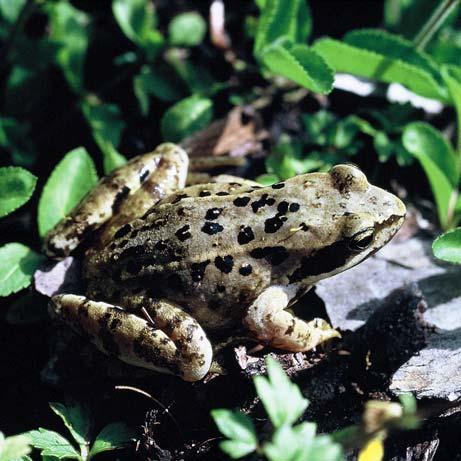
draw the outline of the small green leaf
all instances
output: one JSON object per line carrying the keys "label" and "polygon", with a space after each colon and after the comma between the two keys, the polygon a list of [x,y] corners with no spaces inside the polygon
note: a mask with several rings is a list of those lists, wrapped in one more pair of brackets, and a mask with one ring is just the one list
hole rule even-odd
{"label": "small green leaf", "polygon": [[80,455],[67,439],[66,439],[56,432],[41,428],[37,430],[33,430],[27,433],[31,437],[33,446],[41,451],[41,456],[51,456],[60,459],[73,459],[82,460]]}
{"label": "small green leaf", "polygon": [[136,435],[136,433],[124,423],[120,422],[116,422],[107,425],[101,430],[91,448],[89,458],[90,459],[97,454],[108,451],[125,448],[131,445]]}
{"label": "small green leaf", "polygon": [[136,44],[144,48],[150,59],[154,58],[163,42],[163,38],[160,33],[156,30],[157,20],[153,3],[142,0],[113,0],[112,5],[112,11],[117,22],[124,34],[128,38]]}
{"label": "small green leaf", "polygon": [[39,232],[42,237],[73,209],[72,208],[96,185],[98,180],[94,164],[91,158],[85,149],[81,147],[69,152],[57,165],[48,179],[43,189],[40,199],[38,209],[38,222]]}
{"label": "small green leaf", "polygon": [[31,441],[30,437],[26,434],[22,434],[5,438],[2,432],[0,432],[0,461],[12,461],[19,458],[24,457],[30,453],[31,449],[30,445]]}
{"label": "small green leaf", "polygon": [[0,217],[4,217],[26,203],[32,195],[36,184],[37,178],[26,170],[20,167],[4,167],[0,169]]}
{"label": "small green leaf", "polygon": [[[444,102],[448,102],[448,96],[445,87],[441,85],[427,69],[416,65],[412,62],[408,62],[395,58],[393,54],[386,55],[329,38],[317,40],[312,48],[321,55],[336,72],[343,72],[389,83],[399,83],[416,93],[429,98],[437,99]],[[388,43],[390,49],[393,43]]]}
{"label": "small green leaf", "polygon": [[104,173],[108,174],[114,169],[126,163],[126,158],[118,152],[116,148],[119,144],[122,133],[125,127],[125,123],[122,118],[120,110],[115,104],[102,104],[98,99],[88,98],[82,104],[82,110],[91,128],[94,139],[103,154],[103,159]]}
{"label": "small green leaf", "polygon": [[252,452],[256,449],[258,443],[257,438],[253,424],[250,418],[241,412],[224,409],[216,409],[211,412],[214,421],[221,433],[230,439],[221,443],[220,448],[231,457],[235,459],[242,457]]}
{"label": "small green leaf", "polygon": [[404,147],[419,160],[428,178],[436,201],[440,222],[443,227],[448,225],[450,203],[456,193],[458,178],[458,171],[457,162],[451,147],[441,134],[427,123],[419,122],[409,124],[405,127],[402,139]]}
{"label": "small green leaf", "polygon": [[290,381],[279,363],[269,356],[266,361],[268,370],[268,378],[261,376],[254,377],[254,382],[258,394],[273,425],[278,428],[286,424],[293,424],[302,414],[309,404],[308,400],[303,397],[298,386]]}
{"label": "small green leaf", "polygon": [[273,73],[287,78],[312,91],[324,94],[328,93],[332,90],[334,74],[332,70],[319,54],[305,45],[296,45],[288,47],[280,42],[275,42],[262,50],[261,54],[261,58],[266,67]]}
{"label": "small green leaf", "polygon": [[161,121],[161,128],[164,139],[171,142],[179,142],[196,131],[204,128],[211,122],[212,116],[212,109],[213,105],[212,100],[193,95],[180,101],[168,109],[164,114]]}
{"label": "small green leaf", "polygon": [[435,239],[432,246],[434,254],[436,257],[442,260],[453,263],[461,264],[461,228],[456,228],[456,229],[449,231]]}
{"label": "small green leaf", "polygon": [[59,47],[56,57],[57,64],[60,66],[68,82],[74,91],[80,93],[83,89],[83,67],[89,40],[88,26],[89,22],[87,14],[75,8],[67,1],[59,1],[61,2],[47,3],[50,21],[50,39],[58,43]]}
{"label": "small green leaf", "polygon": [[201,15],[195,12],[189,12],[176,15],[169,24],[169,40],[172,45],[177,46],[183,46],[190,47],[198,45],[202,42],[206,32],[206,24]]}
{"label": "small green leaf", "polygon": [[183,85],[181,81],[171,75],[171,69],[163,67],[159,64],[153,70],[148,66],[143,66],[140,72],[133,80],[133,86],[135,94],[137,98],[143,115],[147,115],[150,107],[150,97],[153,96],[163,101],[172,102],[178,100],[186,94],[180,89]]}
{"label": "small green leaf", "polygon": [[19,243],[8,243],[0,248],[0,296],[7,296],[29,286],[33,275],[41,262],[43,257],[24,245]]}
{"label": "small green leaf", "polygon": [[90,416],[89,409],[82,404],[75,402],[66,405],[56,402],[51,402],[49,405],[54,412],[61,418],[76,442],[80,445],[89,445],[92,422]]}
{"label": "small green leaf", "polygon": [[257,177],[256,181],[265,186],[269,186],[280,181],[280,177],[278,175],[274,174],[266,173],[268,174],[263,174]]}

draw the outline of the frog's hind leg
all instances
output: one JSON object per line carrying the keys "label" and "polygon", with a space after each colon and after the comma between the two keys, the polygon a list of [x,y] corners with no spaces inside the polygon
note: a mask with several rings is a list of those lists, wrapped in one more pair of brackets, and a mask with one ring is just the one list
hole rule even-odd
{"label": "frog's hind leg", "polygon": [[44,246],[47,256],[58,258],[66,256],[72,251],[93,231],[99,228],[102,224],[107,223],[100,237],[103,242],[109,240],[115,231],[124,224],[142,215],[164,196],[176,190],[184,187],[188,168],[188,158],[186,152],[179,146],[170,143],[166,143],[159,146],[152,152],[138,156],[132,159],[125,165],[115,170],[108,176],[102,179],[96,187],[75,207],[71,213],[57,224],[46,236]]}
{"label": "frog's hind leg", "polygon": [[210,368],[212,357],[212,347],[204,331],[195,319],[174,304],[161,300],[144,300],[145,310],[148,314],[145,318],[128,312],[117,306],[103,302],[92,301],[82,296],[66,294],[54,296],[50,303],[51,314],[66,322],[73,330],[87,338],[101,351],[132,365],[178,376],[187,381],[196,381],[202,379]]}
{"label": "frog's hind leg", "polygon": [[244,319],[245,324],[258,340],[267,345],[277,348],[297,352],[310,350],[325,341],[335,337],[340,337],[339,333],[330,326],[325,320],[317,318],[308,322],[298,318],[285,309],[295,294],[292,287],[274,286],[265,290],[250,306]]}

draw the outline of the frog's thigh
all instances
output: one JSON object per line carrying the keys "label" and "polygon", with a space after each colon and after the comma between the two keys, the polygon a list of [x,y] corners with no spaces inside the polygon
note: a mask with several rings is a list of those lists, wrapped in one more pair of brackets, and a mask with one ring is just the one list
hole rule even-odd
{"label": "frog's thigh", "polygon": [[249,308],[243,322],[257,338],[264,343],[274,347],[296,352],[309,350],[321,343],[333,337],[339,337],[339,333],[330,326],[326,321],[318,318],[308,322],[302,320],[285,310],[293,296],[293,292],[289,287],[279,286],[274,286],[264,290]]}
{"label": "frog's thigh", "polygon": [[188,158],[184,150],[178,146],[168,142],[157,147],[155,151],[135,157],[125,165],[115,170],[108,176],[102,179],[96,187],[75,207],[71,213],[57,224],[46,236],[44,245],[46,254],[52,257],[64,257],[76,248],[87,235],[112,218],[113,222],[108,223],[108,229],[106,237],[109,238],[110,230],[144,214],[149,208],[164,196],[179,188],[184,187],[187,174]]}
{"label": "frog's thigh", "polygon": [[[181,315],[165,314],[169,322],[172,318],[174,322],[169,329],[161,321],[162,313],[156,314],[155,327],[147,320],[108,303],[91,301],[82,296],[72,295],[59,295],[53,297],[50,303],[50,308],[53,314],[65,322],[79,334],[89,339],[101,351],[132,365],[179,376],[186,381],[195,381],[203,378],[208,371],[212,358],[212,350],[211,345],[202,329],[195,320],[181,311]],[[163,309],[168,310],[168,303],[162,303]]]}

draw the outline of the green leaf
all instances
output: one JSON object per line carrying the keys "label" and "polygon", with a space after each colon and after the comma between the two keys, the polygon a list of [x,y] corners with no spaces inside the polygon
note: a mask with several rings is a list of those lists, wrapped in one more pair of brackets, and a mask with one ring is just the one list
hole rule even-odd
{"label": "green leaf", "polygon": [[449,231],[435,239],[432,246],[433,250],[435,256],[440,259],[452,263],[461,264],[461,227],[456,228],[456,229]]}
{"label": "green leaf", "polygon": [[125,127],[125,122],[123,121],[119,107],[113,104],[103,104],[96,99],[88,98],[82,104],[82,110],[91,128],[94,139],[103,154],[103,159],[104,173],[108,174],[114,169],[126,163],[126,158],[118,152],[116,148],[119,144],[122,133]]}
{"label": "green leaf", "polygon": [[213,105],[212,100],[193,95],[180,101],[168,109],[164,114],[161,121],[161,128],[164,139],[171,142],[179,142],[193,133],[205,127],[211,122],[212,116],[212,109]]}
{"label": "green leaf", "polygon": [[268,372],[268,378],[258,376],[254,378],[254,382],[257,392],[274,427],[278,428],[286,424],[292,424],[301,416],[308,405],[308,400],[303,397],[299,388],[296,384],[292,383],[283,370],[280,364],[269,356],[266,361]]}
{"label": "green leaf", "polygon": [[89,445],[92,422],[88,408],[81,404],[74,402],[66,405],[56,402],[51,402],[49,405],[54,412],[61,418],[76,442],[80,445]]}
{"label": "green leaf", "polygon": [[0,461],[12,461],[19,458],[24,457],[30,453],[31,449],[30,445],[31,441],[30,437],[24,434],[9,437],[5,438],[3,434],[0,431]]}
{"label": "green leaf", "polygon": [[0,296],[7,296],[29,286],[33,275],[41,262],[43,257],[21,243],[8,243],[0,248]]}
{"label": "green leaf", "polygon": [[33,430],[27,433],[31,437],[33,446],[41,451],[41,456],[51,456],[60,459],[73,459],[82,460],[80,455],[67,439],[56,432],[41,428],[37,430]]}
{"label": "green leaf", "polygon": [[143,66],[139,74],[134,77],[133,82],[134,92],[138,100],[142,114],[147,116],[150,106],[150,97],[153,96],[163,101],[172,102],[178,100],[186,94],[182,90],[182,83],[179,79],[172,77],[170,68],[162,67],[160,64],[155,66],[155,71],[148,66]]}
{"label": "green leaf", "polygon": [[332,90],[334,75],[333,71],[319,54],[305,45],[295,45],[289,48],[280,42],[276,42],[264,48],[261,54],[261,58],[266,67],[275,74],[285,77],[315,92],[324,94],[328,93]]}
{"label": "green leaf", "polygon": [[26,0],[14,0],[16,1],[8,0],[0,0],[0,16],[4,18],[9,24],[13,24],[17,19],[23,8],[26,3]]}
{"label": "green leaf", "polygon": [[[416,122],[407,125],[404,131],[402,139],[404,147],[419,160],[429,180],[436,202],[441,225],[445,228],[449,220],[449,209],[452,198],[456,193],[456,189],[453,184],[454,175],[452,168],[454,168],[453,163],[449,156],[451,154],[446,142],[441,134],[428,124],[420,122]],[[450,177],[446,176],[450,173]]]}
{"label": "green leaf", "polygon": [[220,448],[227,454],[234,459],[242,457],[252,452],[256,449],[258,442],[254,427],[250,418],[246,415],[238,411],[233,411],[225,409],[216,409],[211,412],[214,421],[221,433],[230,439],[221,443]]}
{"label": "green leaf", "polygon": [[142,0],[113,0],[112,5],[112,11],[117,22],[126,37],[136,44],[144,48],[150,59],[154,58],[163,43],[163,38],[160,33],[156,30],[157,23],[157,19],[153,3]]}
{"label": "green leaf", "polygon": [[136,433],[124,423],[120,422],[116,422],[107,425],[101,430],[91,448],[89,458],[90,459],[97,454],[108,451],[125,448],[131,445],[136,435]]}
{"label": "green leaf", "polygon": [[254,52],[255,56],[260,57],[265,47],[272,44],[281,38],[291,43],[305,43],[311,31],[312,26],[310,13],[306,4],[305,0],[267,0],[263,6],[262,13],[260,17],[254,45]]}
{"label": "green leaf", "polygon": [[336,72],[343,72],[389,83],[399,83],[416,93],[429,98],[437,99],[444,102],[448,102],[448,96],[445,88],[435,80],[434,76],[424,68],[396,58],[390,53],[386,55],[326,37],[315,42],[313,49],[321,55]]}
{"label": "green leaf", "polygon": [[26,170],[20,167],[4,167],[0,169],[0,218],[9,214],[26,203],[32,195],[36,184],[37,178]]}
{"label": "green leaf", "polygon": [[89,20],[87,14],[75,8],[68,1],[62,1],[54,3],[47,3],[50,21],[50,39],[56,42],[60,45],[56,57],[57,63],[61,68],[68,82],[74,91],[80,93],[83,89],[83,67],[89,40],[88,24]]}
{"label": "green leaf", "polygon": [[459,152],[461,152],[461,67],[450,65],[452,66],[442,66],[442,75],[449,90],[452,101],[456,110],[457,116],[457,134],[458,140],[457,147]]}
{"label": "green leaf", "polygon": [[57,165],[48,179],[41,195],[38,208],[38,222],[39,232],[42,237],[73,209],[72,208],[96,185],[98,180],[94,164],[91,158],[85,149],[81,147],[69,152]]}
{"label": "green leaf", "polygon": [[187,12],[175,16],[171,21],[168,28],[169,32],[169,40],[172,46],[183,46],[190,47],[198,45],[202,42],[206,33],[206,24],[201,15],[195,12]]}

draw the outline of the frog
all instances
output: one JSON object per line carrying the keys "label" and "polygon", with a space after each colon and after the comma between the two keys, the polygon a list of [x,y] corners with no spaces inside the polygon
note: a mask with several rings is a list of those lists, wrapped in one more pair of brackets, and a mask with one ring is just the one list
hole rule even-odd
{"label": "frog", "polygon": [[152,152],[135,157],[102,179],[82,201],[45,236],[44,251],[50,258],[60,259],[80,250],[83,254],[82,275],[86,288],[84,294],[58,294],[49,299],[50,314],[90,341],[102,352],[137,367],[178,376],[189,383],[202,380],[210,370],[214,355],[211,335],[231,335],[233,330],[241,328],[262,346],[293,352],[306,352],[340,335],[337,331],[322,317],[307,321],[296,316],[291,309],[294,303],[318,282],[353,267],[372,255],[392,239],[404,221],[406,208],[398,197],[369,183],[366,176],[358,167],[348,164],[335,165],[329,171],[303,174],[266,186],[242,178],[226,177],[224,181],[186,186],[189,157],[179,145],[164,142]]}

